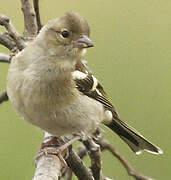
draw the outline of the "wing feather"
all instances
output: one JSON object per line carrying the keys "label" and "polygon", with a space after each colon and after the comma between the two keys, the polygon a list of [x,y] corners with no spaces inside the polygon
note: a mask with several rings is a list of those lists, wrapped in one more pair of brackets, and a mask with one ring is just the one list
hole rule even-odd
{"label": "wing feather", "polygon": [[97,101],[103,104],[104,108],[112,112],[113,118],[112,122],[103,123],[107,126],[120,136],[128,145],[132,150],[138,154],[139,153],[143,150],[149,151],[149,152],[158,154],[162,154],[162,150],[147,140],[139,133],[133,128],[127,124],[120,120],[119,116],[113,105],[111,104],[107,98],[105,91],[104,91],[102,86],[98,81],[92,74],[87,65],[88,64],[84,65],[85,64],[81,62],[77,63],[75,71],[73,73],[73,79],[75,80],[76,86],[80,92]]}
{"label": "wing feather", "polygon": [[75,81],[77,87],[79,91],[86,95],[103,104],[106,109],[113,111],[113,114],[118,117],[120,117],[119,116],[115,110],[115,109],[112,104],[111,104],[107,98],[106,94],[102,86],[98,81],[92,74],[89,70],[87,66],[86,64],[86,66],[80,61],[81,62],[77,63],[75,71],[73,73],[73,77]]}

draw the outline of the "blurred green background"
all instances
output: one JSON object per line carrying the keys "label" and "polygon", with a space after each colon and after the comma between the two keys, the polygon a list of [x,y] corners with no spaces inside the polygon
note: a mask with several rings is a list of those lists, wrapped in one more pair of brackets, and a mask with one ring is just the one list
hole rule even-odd
{"label": "blurred green background", "polygon": [[[142,133],[143,135],[163,149],[164,154],[159,156],[150,154],[145,152],[139,156],[133,154],[127,146],[113,133],[105,129],[107,137],[127,159],[137,171],[141,172],[158,180],[169,180],[171,176],[170,168],[171,164],[171,113],[170,109],[171,95],[171,0],[131,0],[127,1],[123,0],[88,0],[84,1],[76,0],[65,0],[61,1],[55,0],[40,0],[41,16],[44,24],[49,19],[57,17],[68,11],[72,10],[78,12],[86,17],[91,27],[91,38],[95,44],[95,48],[90,49],[86,57],[93,72],[106,88],[106,90],[111,100],[116,106],[122,118]],[[34,172],[34,157],[39,147],[42,140],[42,133],[39,129],[34,127],[23,120],[15,113],[10,103],[8,102],[0,105],[0,179],[6,180],[19,179],[28,180],[32,179]],[[124,169],[116,159],[107,152],[103,154],[103,170],[105,175],[118,180],[133,180],[133,178],[129,177]],[[9,16],[18,30],[22,33],[23,29],[23,18],[20,9],[20,0],[1,0],[0,12]],[[6,78],[8,64],[0,64],[0,91],[5,90]],[[0,52],[4,52],[9,53],[6,49],[0,46]]]}

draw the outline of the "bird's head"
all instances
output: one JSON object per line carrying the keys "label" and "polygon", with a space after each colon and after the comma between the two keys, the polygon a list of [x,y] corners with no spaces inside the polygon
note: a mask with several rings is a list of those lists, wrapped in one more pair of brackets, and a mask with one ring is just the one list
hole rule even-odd
{"label": "bird's head", "polygon": [[77,13],[72,12],[68,12],[70,13],[67,13],[63,16],[54,20],[48,22],[48,24],[44,27],[40,33],[40,38],[42,33],[45,41],[45,42],[48,46],[48,48],[52,49],[57,56],[60,56],[64,58],[71,57],[76,58],[74,57],[79,57],[83,56],[84,53],[83,53],[86,48],[93,47],[93,42],[89,39],[90,31],[89,25],[85,19]]}

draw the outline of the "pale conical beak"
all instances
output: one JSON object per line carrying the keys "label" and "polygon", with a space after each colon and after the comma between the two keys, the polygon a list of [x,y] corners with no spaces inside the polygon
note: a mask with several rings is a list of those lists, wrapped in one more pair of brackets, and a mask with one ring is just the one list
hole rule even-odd
{"label": "pale conical beak", "polygon": [[75,40],[74,47],[79,48],[89,48],[94,46],[93,42],[86,36],[84,34],[81,38],[76,41]]}

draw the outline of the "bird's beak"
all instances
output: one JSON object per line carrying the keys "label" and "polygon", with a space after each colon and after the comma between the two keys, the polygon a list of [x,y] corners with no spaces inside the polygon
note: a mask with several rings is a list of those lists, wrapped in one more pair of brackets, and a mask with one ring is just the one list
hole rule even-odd
{"label": "bird's beak", "polygon": [[82,37],[75,41],[74,46],[76,48],[87,48],[92,47],[95,45],[93,43],[87,36],[83,35]]}

